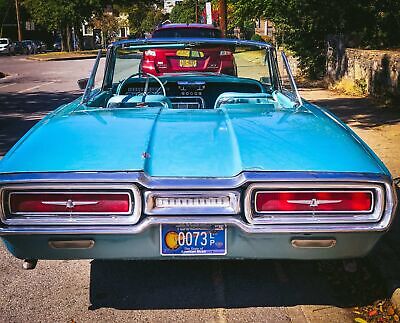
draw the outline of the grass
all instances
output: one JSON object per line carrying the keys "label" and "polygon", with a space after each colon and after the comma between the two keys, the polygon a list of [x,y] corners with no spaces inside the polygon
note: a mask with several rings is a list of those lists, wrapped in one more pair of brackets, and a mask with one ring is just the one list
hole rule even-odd
{"label": "grass", "polygon": [[[29,56],[28,55],[28,59],[39,60],[47,61],[56,60],[70,59],[89,58],[96,57],[98,52],[98,50],[89,50],[85,51],[65,52],[51,52]],[[103,54],[104,56],[105,52],[103,49]]]}
{"label": "grass", "polygon": [[265,51],[263,50],[255,50],[253,51],[247,51],[239,52],[234,54],[235,58],[243,59],[249,62],[256,63],[260,64],[263,63],[265,55]]}

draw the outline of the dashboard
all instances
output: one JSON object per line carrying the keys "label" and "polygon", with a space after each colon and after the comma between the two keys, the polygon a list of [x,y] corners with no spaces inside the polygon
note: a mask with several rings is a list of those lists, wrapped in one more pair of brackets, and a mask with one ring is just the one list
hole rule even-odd
{"label": "dashboard", "polygon": [[[186,78],[175,77],[159,77],[163,83],[166,90],[167,96],[171,101],[174,108],[185,108],[196,109],[213,108],[215,102],[219,95],[225,92],[254,93],[262,93],[266,91],[261,83],[252,79],[232,77],[194,77],[190,79]],[[121,94],[132,95],[138,95],[144,92],[146,79],[142,78],[129,80],[121,92]],[[154,80],[150,79],[147,94],[160,94],[162,91],[158,83]]]}

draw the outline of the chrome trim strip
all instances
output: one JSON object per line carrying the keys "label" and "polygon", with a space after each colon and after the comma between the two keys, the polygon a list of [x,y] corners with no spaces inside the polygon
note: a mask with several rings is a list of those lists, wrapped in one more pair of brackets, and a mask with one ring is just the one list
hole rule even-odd
{"label": "chrome trim strip", "polygon": [[[212,214],[220,215],[223,214],[238,214],[240,211],[240,193],[237,191],[169,191],[146,191],[144,194],[145,198],[144,199],[145,203],[144,212],[149,215],[181,215]],[[204,206],[180,207],[158,208],[155,206],[154,199],[158,197],[172,198],[179,197],[195,198],[228,197],[230,201],[230,207],[206,207]]]}
{"label": "chrome trim strip", "polygon": [[137,183],[149,189],[161,190],[162,189],[236,189],[248,182],[283,182],[287,181],[296,182],[306,181],[359,182],[377,182],[379,183],[391,181],[389,177],[383,174],[359,173],[316,172],[243,172],[233,177],[227,178],[221,178],[169,177],[152,177],[142,172],[91,172],[87,172],[41,173],[24,173],[0,174],[0,185],[10,183],[71,183],[82,183],[86,182],[93,183]]}
{"label": "chrome trim strip", "polygon": [[281,224],[273,225],[259,225],[247,224],[237,217],[227,216],[219,216],[175,217],[148,216],[136,225],[104,226],[93,225],[91,226],[44,226],[4,227],[0,228],[0,235],[24,235],[28,234],[51,235],[84,235],[88,234],[92,235],[125,234],[139,234],[154,226],[158,226],[162,224],[191,224],[195,225],[210,224],[225,224],[229,227],[240,229],[242,232],[250,234],[278,234],[326,233],[367,232],[375,231],[379,232],[386,231],[390,222],[390,217],[385,217],[381,222],[375,223],[365,223],[333,224],[327,225],[317,223],[310,225],[285,225]]}
{"label": "chrome trim strip", "polygon": [[91,96],[91,92],[95,84],[95,79],[97,71],[102,54],[102,50],[100,49],[99,48],[97,55],[93,68],[89,77],[88,82],[83,95],[80,103],[82,104],[86,104],[89,100]]}
{"label": "chrome trim strip", "polygon": [[[382,185],[366,182],[362,183],[356,183],[348,182],[344,183],[320,182],[286,182],[282,183],[257,183],[249,185],[245,193],[245,217],[248,222],[252,224],[311,224],[315,223],[326,224],[335,223],[378,222],[384,214],[385,198],[385,193]],[[307,211],[285,212],[258,212],[255,210],[254,191],[263,192],[272,192],[279,191],[286,192],[290,188],[294,189],[294,192],[303,190],[308,193],[310,188],[338,191],[347,190],[351,191],[370,190],[376,194],[371,194],[376,197],[376,201],[373,200],[374,212],[329,212],[323,211],[311,212]]]}
{"label": "chrome trim strip", "polygon": [[[61,194],[66,193],[66,190],[72,190],[67,193],[71,193],[126,194],[129,194],[130,207],[128,212],[112,214],[107,212],[87,213],[58,212],[53,214],[34,212],[28,214],[21,212],[10,214],[10,210],[6,210],[4,203],[0,203],[0,219],[4,224],[12,226],[47,225],[65,225],[69,226],[82,225],[110,225],[135,224],[140,220],[142,203],[139,189],[135,185],[95,184],[90,185],[86,183],[78,184],[53,184],[43,185],[39,183],[31,183],[29,184],[17,184],[0,187],[0,201],[4,201],[6,192],[10,192],[8,199],[13,194],[25,193],[32,194],[44,194],[48,193]],[[44,190],[41,192],[31,192],[35,190]],[[109,190],[122,190],[119,192],[113,192]],[[9,217],[8,214],[18,217]],[[99,190],[94,192],[88,190]],[[50,192],[45,190],[55,190]]]}

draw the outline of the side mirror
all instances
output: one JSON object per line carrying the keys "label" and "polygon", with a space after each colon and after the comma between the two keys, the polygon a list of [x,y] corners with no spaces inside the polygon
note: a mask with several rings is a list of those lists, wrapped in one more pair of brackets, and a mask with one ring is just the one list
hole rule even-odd
{"label": "side mirror", "polygon": [[89,79],[90,78],[82,78],[84,79],[79,79],[77,82],[78,85],[81,90],[82,90],[86,89]]}

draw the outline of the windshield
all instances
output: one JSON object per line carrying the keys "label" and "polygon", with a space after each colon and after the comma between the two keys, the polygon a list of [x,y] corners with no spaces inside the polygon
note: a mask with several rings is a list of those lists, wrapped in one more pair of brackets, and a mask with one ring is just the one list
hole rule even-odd
{"label": "windshield", "polygon": [[154,31],[152,37],[155,38],[185,38],[189,37],[202,38],[221,38],[222,34],[219,29],[205,28],[186,28],[169,28],[161,29]]}
{"label": "windshield", "polygon": [[8,40],[6,39],[0,39],[0,44],[8,44]]}
{"label": "windshield", "polygon": [[[162,79],[162,78],[201,76],[204,81],[211,77],[225,77],[226,82],[230,81],[248,79],[255,82],[264,88],[268,93],[278,88],[278,79],[275,66],[270,64],[274,59],[273,55],[274,49],[270,47],[260,48],[260,46],[240,45],[234,42],[206,43],[196,45],[183,42],[179,44],[175,43],[164,44],[132,45],[126,44],[116,47],[114,54],[114,65],[111,73],[108,77],[113,88],[128,78],[140,77],[140,73],[152,74]],[[238,89],[233,87],[232,92]]]}

